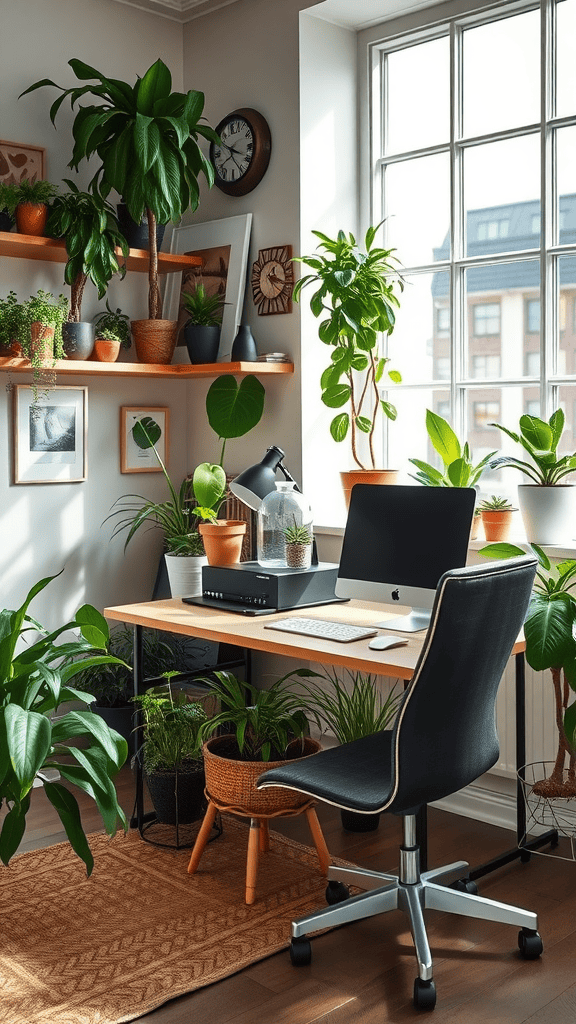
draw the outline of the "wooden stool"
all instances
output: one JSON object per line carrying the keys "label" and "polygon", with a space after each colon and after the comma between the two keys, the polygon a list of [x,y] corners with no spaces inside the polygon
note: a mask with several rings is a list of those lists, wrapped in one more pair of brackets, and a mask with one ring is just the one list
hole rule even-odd
{"label": "wooden stool", "polygon": [[187,870],[189,874],[195,874],[218,811],[250,818],[250,826],[247,857],[245,902],[249,905],[255,902],[259,853],[268,852],[270,843],[268,819],[276,817],[290,817],[305,813],[318,856],[321,873],[326,876],[331,860],[312,800],[296,808],[259,815],[255,818],[246,808],[225,806],[206,793],[209,804],[193,849]]}

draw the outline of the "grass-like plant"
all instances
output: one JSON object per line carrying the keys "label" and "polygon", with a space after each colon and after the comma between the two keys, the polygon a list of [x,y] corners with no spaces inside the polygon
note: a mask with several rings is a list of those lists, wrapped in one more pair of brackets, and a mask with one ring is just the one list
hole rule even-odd
{"label": "grass-like plant", "polygon": [[478,509],[480,512],[485,511],[516,511],[507,498],[500,496],[492,495],[489,499],[485,499],[479,504]]}
{"label": "grass-like plant", "polygon": [[240,761],[268,761],[282,758],[289,743],[295,738],[302,739],[308,731],[308,719],[303,709],[301,697],[284,685],[284,680],[276,680],[269,689],[260,690],[251,684],[239,680],[230,671],[216,671],[212,677],[201,680],[209,684],[213,695],[220,703],[221,710],[202,726],[201,737],[204,741],[223,728],[231,732],[236,742]]}
{"label": "grass-like plant", "polygon": [[19,203],[44,204],[49,205],[59,192],[58,186],[46,180],[31,180],[24,178],[17,184],[16,199],[16,205]]}
{"label": "grass-like plant", "polygon": [[200,282],[191,293],[183,291],[181,295],[182,303],[189,317],[188,321],[189,325],[206,326],[220,326],[222,321],[224,298],[221,294],[207,295],[204,284]]}
{"label": "grass-like plant", "polygon": [[341,745],[388,728],[395,717],[404,694],[398,693],[395,686],[385,698],[377,688],[375,676],[357,671],[346,670],[347,686],[334,669],[319,673],[306,669],[298,669],[286,676],[284,680],[297,679],[303,691],[300,696],[301,702],[307,713],[323,731],[330,730]]}
{"label": "grass-like plant", "polygon": [[472,461],[468,441],[461,445],[455,433],[446,420],[431,410],[426,411],[426,427],[431,444],[441,457],[443,464],[443,472],[427,463],[415,458],[408,459],[419,471],[411,477],[426,486],[440,487],[473,487],[477,482],[496,452],[492,452],[475,465]]}
{"label": "grass-like plant", "polygon": [[185,694],[180,691],[173,692],[170,682],[171,673],[167,673],[168,683],[165,689],[150,688],[145,693],[133,698],[143,715],[143,739],[144,767],[147,772],[166,771],[170,772],[187,767],[201,767],[202,759],[202,748],[201,730],[207,719],[206,712],[200,703],[187,701]]}

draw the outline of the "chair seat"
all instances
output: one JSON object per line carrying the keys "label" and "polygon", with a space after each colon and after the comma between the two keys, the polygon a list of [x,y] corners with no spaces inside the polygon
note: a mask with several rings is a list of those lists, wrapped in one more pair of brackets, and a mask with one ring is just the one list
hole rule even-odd
{"label": "chair seat", "polygon": [[380,810],[388,803],[392,790],[392,731],[383,731],[350,743],[327,749],[304,759],[287,763],[281,767],[264,773],[258,781],[257,788],[274,784],[290,787],[343,809],[368,813],[374,813]]}

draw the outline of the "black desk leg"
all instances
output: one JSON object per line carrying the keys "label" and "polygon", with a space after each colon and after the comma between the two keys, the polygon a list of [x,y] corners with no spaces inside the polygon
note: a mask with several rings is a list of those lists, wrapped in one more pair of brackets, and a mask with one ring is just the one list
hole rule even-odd
{"label": "black desk leg", "polygon": [[517,847],[508,851],[470,871],[468,876],[473,880],[479,878],[518,858],[523,862],[530,861],[531,851],[550,843],[554,847],[558,842],[558,832],[552,829],[528,841],[526,839],[526,809],[521,778],[523,778],[526,760],[526,732],[525,683],[525,659],[523,653],[518,653],[515,658],[516,765],[518,774],[516,795],[517,837]]}
{"label": "black desk leg", "polygon": [[[151,820],[155,817],[153,811],[145,816],[144,811],[143,769],[140,756],[142,716],[138,707],[135,715],[136,739],[136,753],[135,766],[136,778],[135,815],[130,821],[130,828],[137,827],[141,835],[144,821]],[[137,697],[142,691],[142,686],[144,679],[143,652],[143,626],[135,625],[133,632],[133,695]]]}

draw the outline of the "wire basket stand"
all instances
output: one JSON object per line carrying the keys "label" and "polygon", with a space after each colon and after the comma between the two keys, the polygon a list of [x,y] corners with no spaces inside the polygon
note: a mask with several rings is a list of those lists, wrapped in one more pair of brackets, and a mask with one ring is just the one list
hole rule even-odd
{"label": "wire basket stand", "polygon": [[[532,848],[531,852],[561,860],[576,861],[576,797],[546,797],[533,792],[534,785],[551,774],[555,762],[534,762],[526,765],[517,773],[522,790],[526,811],[526,831],[519,843],[520,848],[531,833],[538,833],[544,830],[555,829],[559,837],[568,840],[569,855]],[[568,777],[568,769],[564,769],[564,778]]]}

